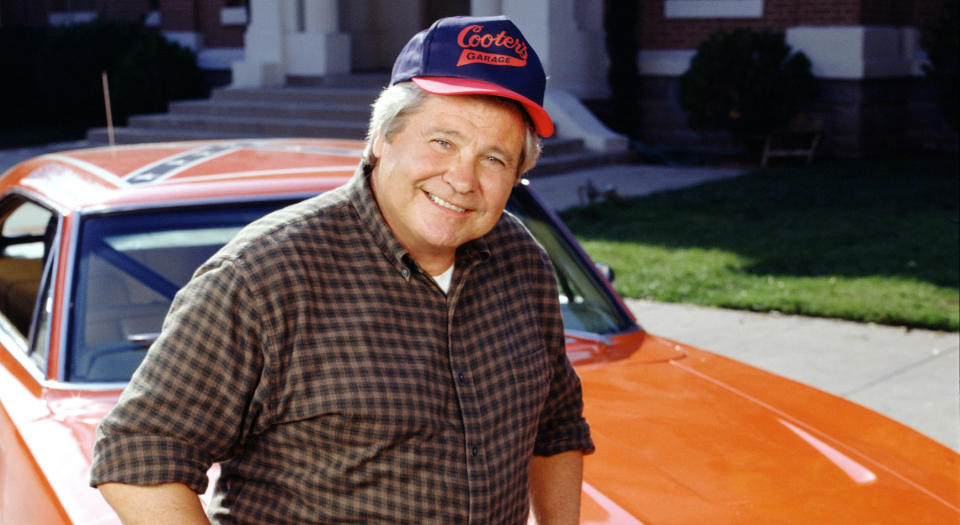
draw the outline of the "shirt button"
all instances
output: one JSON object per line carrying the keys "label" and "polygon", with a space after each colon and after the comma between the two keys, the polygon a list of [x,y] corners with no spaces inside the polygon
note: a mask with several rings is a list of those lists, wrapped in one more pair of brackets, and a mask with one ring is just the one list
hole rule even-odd
{"label": "shirt button", "polygon": [[478,455],[479,451],[478,447],[473,447],[472,450],[472,454],[475,458]]}
{"label": "shirt button", "polygon": [[405,278],[408,278],[410,273],[408,269],[407,268],[403,268],[401,271],[401,275]]}
{"label": "shirt button", "polygon": [[459,373],[457,377],[458,377],[459,382],[463,383],[465,381],[465,377],[463,373]]}

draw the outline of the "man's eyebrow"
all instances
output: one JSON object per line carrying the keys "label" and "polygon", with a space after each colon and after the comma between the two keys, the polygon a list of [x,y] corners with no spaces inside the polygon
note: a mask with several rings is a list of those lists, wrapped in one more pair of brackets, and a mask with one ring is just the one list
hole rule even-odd
{"label": "man's eyebrow", "polygon": [[438,126],[436,127],[427,128],[427,132],[432,134],[437,133],[458,138],[463,138],[464,136],[463,134],[453,129]]}

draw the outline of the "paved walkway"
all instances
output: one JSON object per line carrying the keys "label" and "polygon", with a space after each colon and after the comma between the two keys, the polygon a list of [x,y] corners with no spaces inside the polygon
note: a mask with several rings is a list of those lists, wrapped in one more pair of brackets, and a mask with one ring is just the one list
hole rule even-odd
{"label": "paved walkway", "polygon": [[[909,426],[960,452],[960,334],[793,316],[757,313],[628,299],[628,304],[644,328],[654,333],[733,358],[816,387],[868,407]],[[620,196],[634,196],[683,187],[740,174],[739,170],[695,167],[633,166],[611,166],[533,179],[530,185],[556,210],[583,202],[584,187],[589,179],[598,190],[612,185]]]}
{"label": "paved walkway", "polygon": [[[765,314],[646,301],[629,300],[628,304],[642,324],[649,331],[728,356],[814,386],[864,405],[912,427],[960,452],[960,334],[947,333],[781,315]],[[598,190],[614,188],[620,196],[633,196],[679,188],[740,174],[739,169],[633,165],[629,166],[609,166],[532,179],[531,185],[555,210],[585,202],[587,180]],[[0,151],[0,172],[21,160],[46,152],[85,145],[79,142],[42,147]]]}

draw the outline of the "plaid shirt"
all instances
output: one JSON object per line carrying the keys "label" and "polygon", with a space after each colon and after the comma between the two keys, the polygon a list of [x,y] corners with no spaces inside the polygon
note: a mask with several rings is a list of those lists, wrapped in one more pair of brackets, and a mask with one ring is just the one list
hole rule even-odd
{"label": "plaid shirt", "polygon": [[531,454],[550,455],[570,450],[592,451],[588,427],[582,417],[580,382],[564,353],[564,338],[555,280],[547,257],[515,218],[506,213],[488,235],[460,247],[448,296],[408,255],[382,220],[366,179],[359,174],[342,188],[292,206],[257,221],[206,263],[175,299],[161,335],[134,376],[118,404],[99,426],[90,483],[113,481],[143,485],[179,481],[202,493],[209,465],[220,461],[221,472],[208,513],[217,523],[406,522],[525,523],[528,512],[528,476]]}

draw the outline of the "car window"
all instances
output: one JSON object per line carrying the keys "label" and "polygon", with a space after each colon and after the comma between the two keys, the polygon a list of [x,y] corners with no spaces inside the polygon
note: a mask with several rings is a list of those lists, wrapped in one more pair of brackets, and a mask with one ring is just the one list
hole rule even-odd
{"label": "car window", "polygon": [[508,210],[519,218],[547,252],[554,266],[565,330],[605,335],[626,331],[633,327],[633,321],[624,312],[619,303],[603,284],[596,272],[574,244],[560,231],[542,207],[522,188],[518,188],[512,194],[507,206]]}
{"label": "car window", "polygon": [[53,247],[57,223],[57,216],[45,207],[20,197],[9,197],[0,204],[0,322],[3,330],[21,341],[25,347],[30,331],[44,274],[44,266]]}
{"label": "car window", "polygon": [[287,202],[258,205],[193,209],[157,210],[145,213],[131,213],[89,216],[81,219],[79,252],[70,318],[67,380],[82,382],[111,382],[127,380],[159,333],[165,316],[175,294],[191,277],[195,270],[238,232],[245,225]]}

